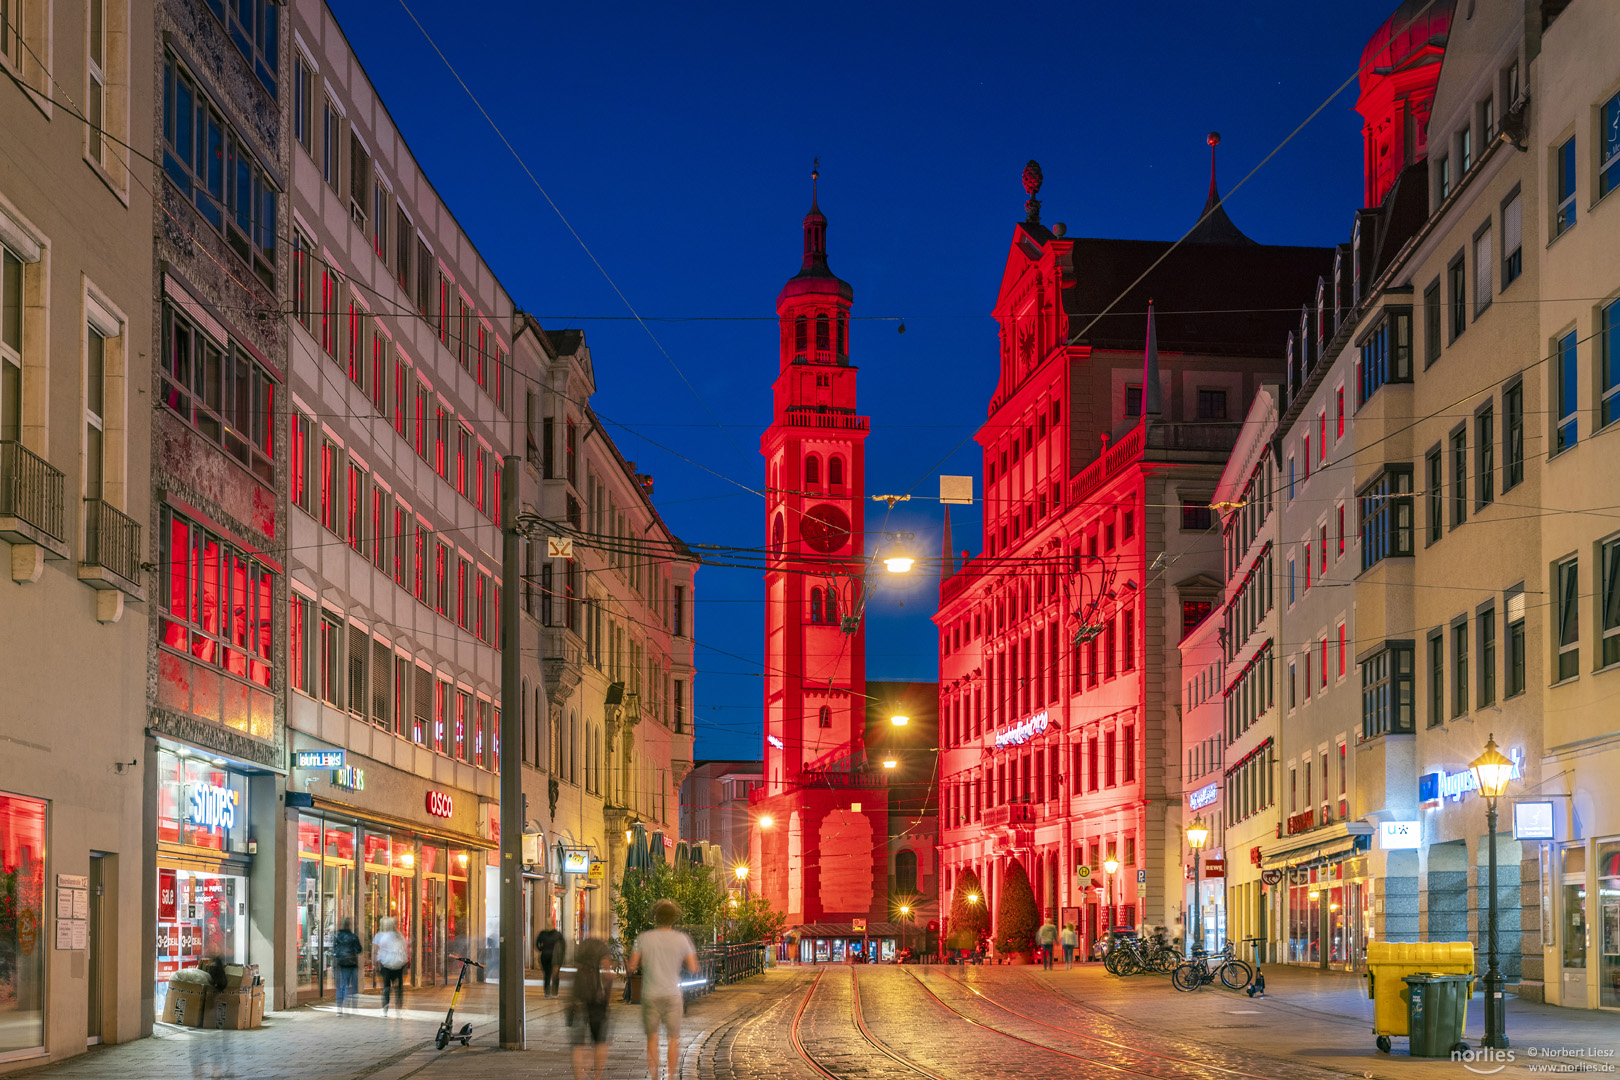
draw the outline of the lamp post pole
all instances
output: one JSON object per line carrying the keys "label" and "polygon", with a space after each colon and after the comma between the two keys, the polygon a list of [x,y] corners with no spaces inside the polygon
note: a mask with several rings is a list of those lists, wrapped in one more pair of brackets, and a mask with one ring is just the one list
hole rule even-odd
{"label": "lamp post pole", "polygon": [[1195,857],[1192,907],[1186,928],[1187,936],[1188,956],[1195,956],[1202,943],[1201,907],[1200,887],[1201,883],[1201,848],[1194,846]]}
{"label": "lamp post pole", "polygon": [[525,1043],[525,972],[526,936],[521,855],[525,821],[522,790],[520,670],[521,625],[519,611],[520,578],[519,565],[519,480],[522,459],[509,454],[503,461],[501,493],[502,526],[501,663],[502,682],[500,726],[500,789],[499,991],[498,1014],[499,1041],[503,1049],[522,1050]]}
{"label": "lamp post pole", "polygon": [[1504,979],[1498,964],[1497,835],[1498,820],[1496,797],[1487,799],[1488,850],[1488,969],[1484,979],[1486,991],[1484,1045],[1489,1048],[1505,1049],[1510,1045],[1504,1029],[1503,1003],[1502,996]]}

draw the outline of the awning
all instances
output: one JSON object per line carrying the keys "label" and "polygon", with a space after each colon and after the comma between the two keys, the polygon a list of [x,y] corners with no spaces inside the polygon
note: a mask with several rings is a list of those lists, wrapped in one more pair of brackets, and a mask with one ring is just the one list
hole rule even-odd
{"label": "awning", "polygon": [[1374,830],[1372,822],[1348,821],[1284,837],[1267,844],[1261,844],[1262,867],[1325,859],[1348,853],[1356,849],[1361,837],[1370,837]]}

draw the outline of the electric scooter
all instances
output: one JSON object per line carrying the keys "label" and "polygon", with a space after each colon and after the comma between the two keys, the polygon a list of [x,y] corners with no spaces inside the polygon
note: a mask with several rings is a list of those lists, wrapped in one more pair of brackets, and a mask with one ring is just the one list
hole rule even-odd
{"label": "electric scooter", "polygon": [[461,995],[469,964],[482,971],[485,966],[467,957],[453,956],[449,959],[460,961],[461,966],[446,1016],[437,1033],[435,1041],[436,1049],[443,1051],[452,1040],[459,1040],[463,1047],[468,1047],[472,1031],[472,1024],[464,1023],[459,1031],[453,1029],[453,1020],[455,1009]]}
{"label": "electric scooter", "polygon": [[1246,990],[1247,995],[1251,998],[1258,996],[1265,996],[1265,978],[1261,968],[1261,944],[1265,939],[1257,936],[1243,939],[1253,944],[1255,955],[1254,976]]}

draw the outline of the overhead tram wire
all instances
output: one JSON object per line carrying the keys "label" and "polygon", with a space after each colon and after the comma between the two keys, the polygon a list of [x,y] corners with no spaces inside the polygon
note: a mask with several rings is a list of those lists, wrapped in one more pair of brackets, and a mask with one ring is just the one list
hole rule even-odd
{"label": "overhead tram wire", "polygon": [[720,423],[719,419],[659,339],[541,183],[522,156],[411,9],[406,0],[399,0],[400,5],[519,165],[631,314],[714,423],[743,462],[749,460]]}

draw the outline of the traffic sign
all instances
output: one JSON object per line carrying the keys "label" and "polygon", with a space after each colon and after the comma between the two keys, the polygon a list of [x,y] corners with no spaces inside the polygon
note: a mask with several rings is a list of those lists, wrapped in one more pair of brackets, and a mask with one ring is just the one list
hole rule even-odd
{"label": "traffic sign", "polygon": [[1137,871],[1137,881],[1140,885],[1146,883],[1147,879],[1147,872],[1144,868]]}
{"label": "traffic sign", "polygon": [[1083,884],[1091,875],[1091,867],[1088,865],[1082,865],[1077,868],[1077,875]]}

